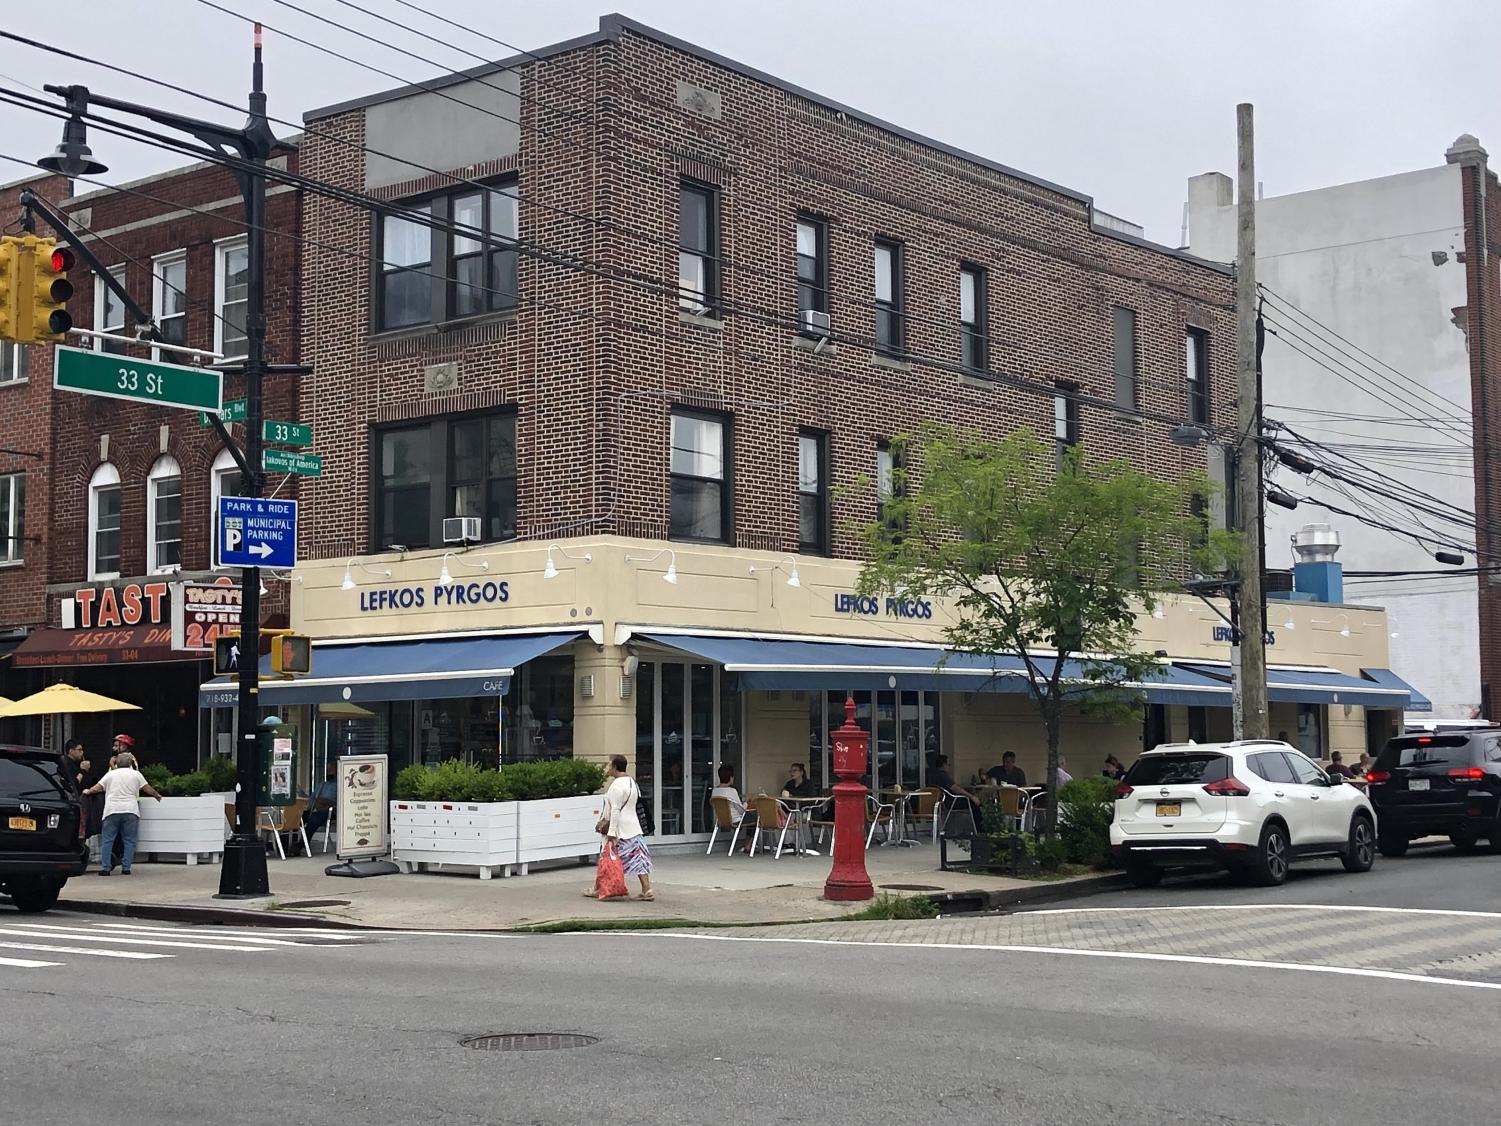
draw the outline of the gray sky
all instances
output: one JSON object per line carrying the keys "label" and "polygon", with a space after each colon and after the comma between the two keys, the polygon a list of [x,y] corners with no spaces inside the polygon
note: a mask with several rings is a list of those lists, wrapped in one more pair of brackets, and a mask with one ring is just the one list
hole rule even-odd
{"label": "gray sky", "polygon": [[[1178,245],[1186,177],[1214,169],[1234,174],[1234,105],[1248,99],[1257,106],[1258,174],[1269,196],[1436,165],[1459,132],[1474,132],[1501,165],[1501,67],[1478,62],[1501,40],[1501,4],[1493,0],[1267,0],[1235,5],[1214,0],[931,0],[916,5],[847,0],[635,0],[614,10],[904,126],[1093,195],[1099,207],[1145,225],[1150,238]],[[249,26],[193,0],[78,0],[63,21],[47,5],[9,5],[2,27],[242,104],[249,81]],[[225,6],[411,80],[472,64],[472,58],[379,23],[333,0],[289,0],[432,59],[424,64],[310,19],[273,0],[216,0]],[[611,0],[420,0],[421,5],[499,39],[531,49],[594,30]],[[266,32],[271,113],[299,121],[303,110],[394,86],[377,75]],[[101,92],[232,122],[226,111],[93,67],[0,40],[0,85],[82,82]],[[0,105],[0,152],[36,158],[56,145],[61,123]],[[91,143],[118,181],[178,164],[163,152],[98,134]],[[450,30],[391,0],[358,0],[359,4],[491,58],[508,53],[476,35]],[[0,183],[25,175],[20,166],[0,161]]]}

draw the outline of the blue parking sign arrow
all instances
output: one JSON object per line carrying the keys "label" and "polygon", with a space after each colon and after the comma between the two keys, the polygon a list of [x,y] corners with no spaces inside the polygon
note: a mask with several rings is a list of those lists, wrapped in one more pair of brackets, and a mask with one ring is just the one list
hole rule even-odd
{"label": "blue parking sign arrow", "polygon": [[296,564],[297,501],[264,498],[245,498],[225,496],[218,503],[220,560],[225,566],[291,568]]}

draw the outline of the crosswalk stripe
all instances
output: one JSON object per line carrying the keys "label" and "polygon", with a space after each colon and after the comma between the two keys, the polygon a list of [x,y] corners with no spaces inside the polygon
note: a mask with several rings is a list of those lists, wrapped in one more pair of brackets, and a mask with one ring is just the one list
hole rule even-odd
{"label": "crosswalk stripe", "polygon": [[[172,958],[176,955],[162,953],[138,951],[108,950],[59,945],[26,943],[0,940],[0,948],[13,949],[64,954],[73,954],[112,958],[138,960],[150,960]],[[59,963],[37,963],[42,965]]]}
{"label": "crosswalk stripe", "polygon": [[[247,934],[255,934],[259,941],[263,932],[252,928],[238,927],[202,927],[194,924],[189,927],[155,927],[138,924],[97,923],[92,926],[113,931],[159,934],[163,933],[180,934],[185,931],[206,937],[241,938]],[[293,935],[301,934],[322,939],[334,939],[342,943],[357,943],[364,940],[368,932],[352,933],[347,931],[319,930],[308,928],[283,928],[277,927],[275,933]]]}
{"label": "crosswalk stripe", "polygon": [[237,935],[231,934],[203,933],[197,928],[138,928],[127,931],[119,930],[94,930],[57,924],[27,923],[28,928],[46,928],[61,935],[76,935],[91,936],[97,939],[100,934],[114,935],[122,942],[134,941],[133,936],[144,938],[186,936],[217,944],[228,944],[250,942],[263,946],[325,947],[337,945],[313,941],[299,941],[280,938],[270,938],[263,934],[243,930]]}
{"label": "crosswalk stripe", "polygon": [[0,966],[8,966],[18,968],[39,968],[60,966],[64,963],[46,961],[0,957]]}
{"label": "crosswalk stripe", "polygon": [[[264,952],[273,948],[254,945],[230,945],[149,938],[140,938],[114,933],[102,933],[97,935],[83,934],[70,934],[66,936],[76,941],[128,943],[134,945],[156,946],[208,950],[219,950],[241,952]],[[0,927],[0,935],[8,935],[26,938],[50,938],[59,937],[54,933],[10,927]]]}

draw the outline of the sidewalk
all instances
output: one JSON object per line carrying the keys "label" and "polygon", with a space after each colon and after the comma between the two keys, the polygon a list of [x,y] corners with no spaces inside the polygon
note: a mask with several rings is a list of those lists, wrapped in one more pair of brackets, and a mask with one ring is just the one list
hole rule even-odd
{"label": "sidewalk", "polygon": [[[472,875],[427,873],[356,879],[324,875],[333,855],[269,860],[270,899],[217,901],[219,866],[139,863],[130,877],[99,878],[92,870],[66,885],[59,907],[88,910],[90,904],[121,904],[273,912],[302,919],[392,929],[497,930],[574,920],[661,919],[710,924],[776,923],[832,920],[864,905],[826,902],[820,896],[831,865],[828,857],[762,854],[753,858],[661,850],[654,858],[656,902],[620,901],[597,902],[581,894],[593,881],[591,866],[533,867],[530,875],[483,881]],[[867,852],[867,867],[877,892],[897,895],[980,892],[968,909],[1036,896],[1066,896],[1092,885],[1093,877],[1047,883],[938,871],[938,849],[926,844],[912,849],[876,847]]]}

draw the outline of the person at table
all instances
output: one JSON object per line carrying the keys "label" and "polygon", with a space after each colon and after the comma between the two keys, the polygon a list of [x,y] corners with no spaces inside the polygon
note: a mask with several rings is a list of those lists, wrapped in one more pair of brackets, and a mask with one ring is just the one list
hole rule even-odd
{"label": "person at table", "polygon": [[1060,787],[1073,780],[1073,776],[1066,770],[1066,759],[1060,754],[1058,759],[1057,774],[1057,785]]}
{"label": "person at table", "polygon": [[993,766],[987,773],[990,780],[997,784],[1021,787],[1026,786],[1026,776],[1024,771],[1016,765],[1016,754],[1012,751],[1008,751],[1003,754],[1000,766]]}
{"label": "person at table", "polygon": [[784,782],[783,797],[804,798],[817,797],[816,787],[808,777],[805,765],[801,763],[793,763],[789,769],[789,778]]}
{"label": "person at table", "polygon": [[963,797],[967,800],[972,816],[978,826],[980,810],[980,801],[967,790],[958,786],[948,768],[948,757],[941,754],[934,758],[933,768],[928,773],[929,784],[940,788],[947,793]]}
{"label": "person at table", "polygon": [[[754,811],[748,811],[735,784],[736,780],[734,768],[730,763],[724,763],[719,767],[718,774],[719,784],[712,789],[709,796],[711,802],[717,798],[724,798],[729,804],[732,821],[742,824],[748,832],[755,825],[756,815]],[[751,839],[747,839],[743,851],[749,852]]]}
{"label": "person at table", "polygon": [[310,839],[325,827],[331,818],[336,807],[338,792],[338,765],[336,759],[329,759],[326,764],[324,780],[312,794],[312,807],[304,811],[304,827]]}
{"label": "person at table", "polygon": [[1353,773],[1350,768],[1343,763],[1342,753],[1338,751],[1332,751],[1330,755],[1331,764],[1326,771],[1328,775],[1345,779],[1353,777]]}
{"label": "person at table", "polygon": [[1102,775],[1113,780],[1121,780],[1124,776],[1127,770],[1117,757],[1112,754],[1107,754],[1102,770]]}

